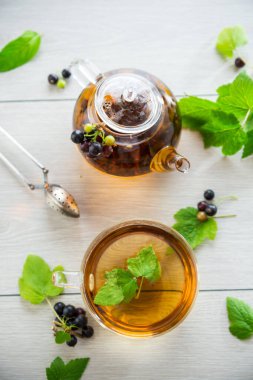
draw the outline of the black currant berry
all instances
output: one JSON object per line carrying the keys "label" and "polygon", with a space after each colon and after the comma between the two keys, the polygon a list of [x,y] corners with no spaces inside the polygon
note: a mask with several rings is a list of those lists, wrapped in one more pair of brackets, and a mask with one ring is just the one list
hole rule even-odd
{"label": "black currant berry", "polygon": [[98,142],[93,142],[92,144],[91,142],[91,146],[90,144],[88,155],[89,153],[89,157],[96,157],[100,155],[102,151],[102,145]]}
{"label": "black currant berry", "polygon": [[88,321],[86,316],[82,315],[78,315],[74,320],[74,325],[75,325],[80,328],[84,328],[87,324]]}
{"label": "black currant berry", "polygon": [[59,79],[57,75],[55,74],[49,74],[48,78],[48,82],[53,85],[56,85]]}
{"label": "black currant berry", "polygon": [[207,200],[213,200],[213,199],[215,196],[215,194],[213,190],[209,189],[205,191],[204,194],[204,198]]}
{"label": "black currant berry", "polygon": [[76,144],[81,144],[84,140],[84,133],[80,130],[76,130],[72,132],[71,137],[72,142],[74,142]]}
{"label": "black currant berry", "polygon": [[206,208],[208,204],[206,201],[200,201],[197,206],[199,211],[205,211]]}
{"label": "black currant berry", "polygon": [[77,344],[77,340],[76,336],[72,335],[71,334],[71,338],[70,341],[66,342],[67,345],[71,347],[73,347]]}
{"label": "black currant berry", "polygon": [[234,63],[237,68],[241,68],[245,66],[245,62],[239,57],[237,58],[236,58]]}
{"label": "black currant berry", "polygon": [[59,316],[62,316],[63,310],[65,306],[65,304],[61,302],[59,302],[54,305],[54,309]]}
{"label": "black currant berry", "polygon": [[81,143],[80,147],[83,152],[88,152],[89,150],[89,148],[91,144],[86,138],[83,143]]}
{"label": "black currant berry", "polygon": [[206,207],[205,212],[208,216],[213,216],[217,213],[217,209],[216,205],[212,204],[210,204]]}
{"label": "black currant berry", "polygon": [[71,305],[68,305],[64,307],[63,312],[63,316],[67,318],[71,318],[75,316],[75,307]]}
{"label": "black currant berry", "polygon": [[113,147],[112,146],[108,146],[106,145],[102,147],[104,148],[103,149],[102,153],[103,157],[108,158],[112,155],[113,151]]}
{"label": "black currant berry", "polygon": [[88,326],[82,330],[82,336],[88,338],[92,337],[94,333],[94,331],[92,327],[90,326]]}
{"label": "black currant berry", "polygon": [[66,79],[67,79],[71,76],[71,72],[67,69],[63,69],[62,72],[62,77]]}
{"label": "black currant berry", "polygon": [[86,313],[86,312],[83,308],[80,307],[76,308],[76,314],[75,312],[76,316],[81,315],[85,315]]}

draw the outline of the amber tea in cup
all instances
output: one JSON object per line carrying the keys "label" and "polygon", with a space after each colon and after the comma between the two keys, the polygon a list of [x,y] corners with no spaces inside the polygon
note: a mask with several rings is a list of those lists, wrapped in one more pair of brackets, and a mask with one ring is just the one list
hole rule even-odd
{"label": "amber tea in cup", "polygon": [[[138,220],[123,223],[115,226],[101,233],[92,243],[89,247],[84,258],[79,276],[81,283],[81,292],[90,312],[101,325],[120,334],[131,337],[148,337],[155,336],[170,330],[180,323],[186,316],[190,310],[196,297],[198,280],[196,263],[191,249],[182,236],[172,229],[160,223],[149,221]],[[105,282],[104,276],[106,271],[110,271],[115,268],[126,268],[126,263],[128,258],[136,256],[141,249],[152,245],[161,266],[161,278],[153,284],[144,279],[139,298],[134,298],[128,303],[123,302],[114,306],[99,306],[94,303],[94,299],[99,289]],[[67,282],[73,282],[74,272],[64,272]],[[60,284],[55,277],[55,285],[67,286],[72,284]]]}

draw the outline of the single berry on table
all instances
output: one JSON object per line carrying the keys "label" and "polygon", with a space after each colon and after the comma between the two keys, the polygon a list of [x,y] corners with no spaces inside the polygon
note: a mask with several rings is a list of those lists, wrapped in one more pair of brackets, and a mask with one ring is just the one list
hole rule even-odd
{"label": "single berry on table", "polygon": [[89,151],[88,154],[90,158],[99,156],[102,152],[102,145],[98,142],[94,142],[90,144]]}
{"label": "single berry on table", "polygon": [[245,62],[239,57],[237,58],[236,58],[234,63],[237,68],[241,68],[245,66]]}
{"label": "single berry on table", "polygon": [[83,308],[80,307],[76,308],[76,314],[75,312],[76,316],[81,315],[85,315],[86,313],[86,312]]}
{"label": "single berry on table", "polygon": [[71,135],[71,140],[76,144],[81,144],[84,140],[84,133],[80,130],[76,129],[78,130],[74,130]]}
{"label": "single berry on table", "polygon": [[110,146],[116,145],[115,144],[115,140],[114,136],[110,135],[109,135],[105,137],[104,141],[105,145]]}
{"label": "single berry on table", "polygon": [[85,123],[84,128],[85,133],[89,133],[88,134],[94,131],[95,127],[93,124],[86,124]]}
{"label": "single berry on table", "polygon": [[94,331],[92,327],[93,326],[86,326],[82,331],[82,336],[88,338],[92,337],[94,333]]}
{"label": "single berry on table", "polygon": [[67,342],[66,343],[68,346],[73,347],[77,344],[77,340],[76,336],[72,335],[71,334],[71,339]]}
{"label": "single berry on table", "polygon": [[202,222],[206,221],[207,220],[207,216],[205,212],[201,211],[200,210],[197,214],[197,219]]}
{"label": "single berry on table", "polygon": [[107,145],[103,146],[103,148],[102,153],[103,157],[108,158],[112,155],[113,151],[113,147],[112,146],[108,146]]}
{"label": "single berry on table", "polygon": [[62,79],[59,79],[57,83],[57,87],[61,89],[64,89],[66,85],[66,81]]}
{"label": "single berry on table", "polygon": [[199,211],[205,211],[206,208],[208,204],[206,201],[200,201],[197,206]]}
{"label": "single berry on table", "polygon": [[59,316],[62,316],[63,310],[65,306],[65,304],[61,302],[57,302],[54,306],[54,309]]}
{"label": "single berry on table", "polygon": [[91,144],[86,138],[83,143],[81,143],[80,147],[83,152],[88,152],[89,150],[90,144]]}
{"label": "single berry on table", "polygon": [[71,72],[67,69],[63,69],[62,72],[62,77],[66,79],[67,79],[71,76]]}
{"label": "single berry on table", "polygon": [[217,206],[213,204],[210,204],[206,207],[205,212],[208,216],[214,216],[217,212]]}
{"label": "single berry on table", "polygon": [[49,74],[48,78],[48,82],[53,85],[56,85],[59,79],[57,75],[55,74]]}
{"label": "single berry on table", "polygon": [[209,189],[205,191],[204,194],[204,198],[207,200],[213,200],[213,199],[215,196],[215,194],[213,190]]}
{"label": "single berry on table", "polygon": [[84,328],[87,324],[88,320],[86,316],[82,315],[78,315],[74,320],[74,323],[73,324],[79,328]]}
{"label": "single berry on table", "polygon": [[66,305],[63,310],[63,316],[69,318],[71,318],[75,316],[75,307],[71,305]]}

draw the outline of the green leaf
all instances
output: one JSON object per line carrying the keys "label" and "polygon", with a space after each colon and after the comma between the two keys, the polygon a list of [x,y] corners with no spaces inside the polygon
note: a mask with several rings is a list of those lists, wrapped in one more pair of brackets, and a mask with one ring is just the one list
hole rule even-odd
{"label": "green leaf", "polygon": [[57,331],[55,335],[55,342],[58,344],[62,344],[71,340],[71,336],[70,334],[63,331]]}
{"label": "green leaf", "polygon": [[253,309],[248,305],[244,302],[238,299],[230,297],[227,297],[227,308],[228,316],[230,323],[229,331],[235,336],[240,339],[246,339],[250,337],[253,333]]}
{"label": "green leaf", "polygon": [[122,288],[112,283],[107,283],[101,287],[97,293],[95,297],[94,302],[95,304],[105,306],[109,306],[116,305],[120,303],[124,300],[124,296]]}
{"label": "green leaf", "polygon": [[247,132],[247,137],[244,148],[242,156],[242,158],[245,158],[253,154],[253,130],[249,130],[251,131]]}
{"label": "green leaf", "polygon": [[136,257],[128,259],[127,262],[128,269],[132,274],[133,276],[138,277],[143,277],[152,282],[153,282],[159,279],[161,275],[161,269],[160,264],[154,251],[152,246],[150,246],[142,249]]}
{"label": "green leaf", "polygon": [[222,147],[222,153],[225,155],[232,155],[239,151],[242,147],[246,139],[246,135],[242,128],[240,124],[234,115],[225,113],[221,111],[213,111],[210,120],[203,126],[201,131],[203,135],[205,147],[215,146],[216,147]]}
{"label": "green leaf", "polygon": [[[20,294],[24,299],[29,301],[33,304],[38,304],[42,302],[46,297],[53,297],[57,296],[63,292],[63,288],[60,288],[53,285],[52,280],[52,276],[53,272],[48,265],[43,259],[38,256],[33,255],[29,255],[26,260],[23,269],[22,276],[19,280],[19,286]],[[63,267],[59,266],[53,270],[63,270]]]}
{"label": "green leaf", "polygon": [[206,221],[202,222],[197,219],[197,215],[198,211],[196,208],[191,207],[187,207],[179,210],[174,216],[177,223],[173,225],[173,228],[179,232],[188,242],[193,249],[199,245],[206,239],[214,240],[216,236],[217,230],[217,223],[213,217],[209,217]]}
{"label": "green leaf", "polygon": [[41,36],[37,33],[33,31],[26,31],[20,36],[16,39],[8,43],[0,52],[0,72],[8,71],[16,68],[28,62],[35,56],[39,49],[41,41]]}
{"label": "green leaf", "polygon": [[124,300],[123,301],[127,303],[131,301],[131,300],[135,295],[138,288],[136,277],[135,279],[130,272],[126,270],[118,268],[119,269],[114,269],[110,272],[106,272],[105,277],[108,283],[117,285],[121,288],[124,296]]}
{"label": "green leaf", "polygon": [[89,358],[83,358],[75,359],[70,361],[65,365],[63,361],[60,357],[58,357],[52,362],[50,367],[46,369],[47,380],[80,380],[88,364],[89,360]]}
{"label": "green leaf", "polygon": [[179,105],[180,113],[182,118],[183,126],[190,129],[195,130],[200,130],[201,126],[208,122],[211,114],[211,111],[219,109],[219,105],[214,102],[204,99],[199,98],[192,96],[184,98],[179,101]]}
{"label": "green leaf", "polygon": [[222,30],[218,36],[216,46],[217,51],[225,58],[232,58],[233,56],[234,51],[237,47],[245,45],[248,41],[246,33],[244,28],[240,26],[236,26],[232,27],[229,27]]}
{"label": "green leaf", "polygon": [[223,112],[231,113],[237,117],[239,121],[243,121],[247,114],[253,112],[253,81],[245,72],[241,72],[235,79],[232,83],[228,85],[219,87],[217,91],[220,95],[217,100],[218,105],[220,106]]}

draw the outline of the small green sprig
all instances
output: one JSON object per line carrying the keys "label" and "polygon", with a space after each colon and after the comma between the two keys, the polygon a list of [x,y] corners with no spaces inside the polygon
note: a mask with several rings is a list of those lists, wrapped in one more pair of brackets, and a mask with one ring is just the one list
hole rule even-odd
{"label": "small green sprig", "polygon": [[[105,283],[98,291],[95,297],[94,302],[96,305],[109,306],[120,304],[122,302],[129,303],[134,297],[137,299],[139,298],[144,280],[145,279],[151,282],[157,281],[161,275],[161,267],[155,252],[151,245],[140,250],[136,257],[130,258],[127,261],[127,269],[115,268],[111,271],[105,273]],[[140,284],[138,286],[138,279]]]}
{"label": "small green sprig", "polygon": [[225,28],[219,33],[216,44],[216,48],[220,55],[224,58],[233,58],[235,50],[239,47],[244,45],[247,44],[248,40],[245,29],[241,26],[236,26],[232,27],[229,27]]}
{"label": "small green sprig", "polygon": [[102,141],[102,145],[112,146],[116,146],[116,142],[114,136],[110,135],[106,135],[103,128],[103,123],[99,124],[84,124],[83,129],[84,127],[84,137],[90,141],[92,142],[96,142],[98,138],[99,137]]}

